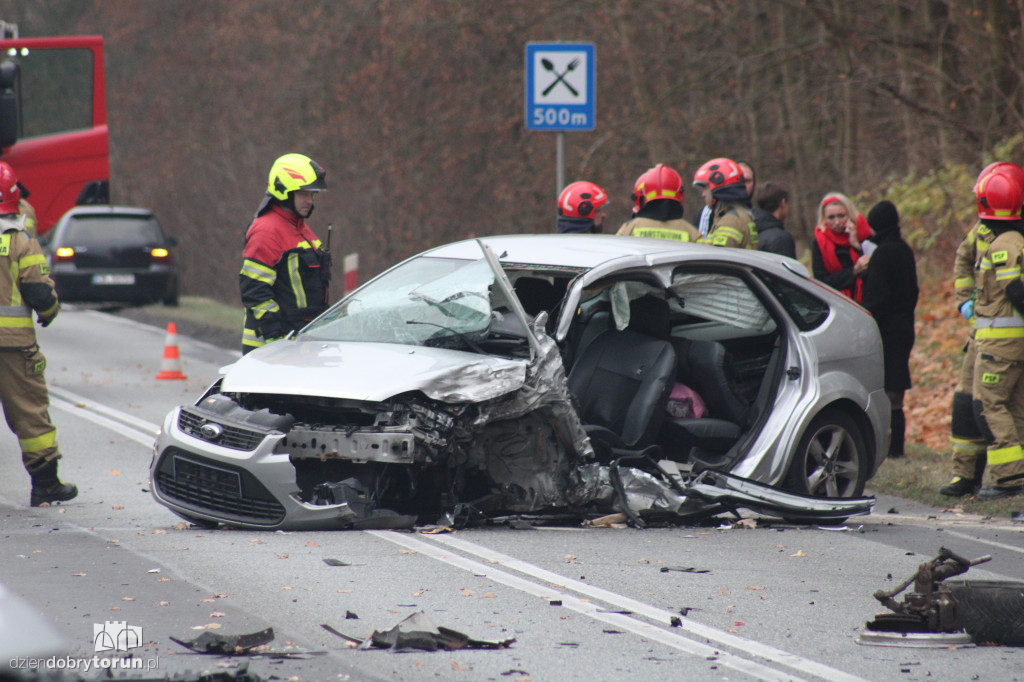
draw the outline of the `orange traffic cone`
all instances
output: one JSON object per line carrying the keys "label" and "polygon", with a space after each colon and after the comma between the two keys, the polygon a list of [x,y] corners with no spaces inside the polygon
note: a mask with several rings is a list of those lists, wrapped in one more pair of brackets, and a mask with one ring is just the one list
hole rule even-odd
{"label": "orange traffic cone", "polygon": [[156,379],[165,380],[185,380],[187,377],[181,372],[181,363],[176,336],[176,326],[174,322],[168,323],[165,347],[164,351],[162,364],[160,373],[156,375]]}

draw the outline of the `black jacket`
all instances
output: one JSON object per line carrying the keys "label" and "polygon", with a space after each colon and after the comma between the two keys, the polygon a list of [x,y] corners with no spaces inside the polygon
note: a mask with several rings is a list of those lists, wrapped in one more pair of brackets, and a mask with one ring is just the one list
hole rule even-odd
{"label": "black jacket", "polygon": [[783,223],[773,215],[755,206],[752,210],[758,235],[758,250],[774,253],[796,259],[795,241],[792,236],[786,232]]}
{"label": "black jacket", "polygon": [[872,240],[878,244],[871,256],[864,280],[862,305],[874,316],[882,338],[885,361],[885,389],[893,391],[905,390],[911,386],[908,361],[915,339],[914,316],[919,293],[914,252],[897,230],[875,235]]}

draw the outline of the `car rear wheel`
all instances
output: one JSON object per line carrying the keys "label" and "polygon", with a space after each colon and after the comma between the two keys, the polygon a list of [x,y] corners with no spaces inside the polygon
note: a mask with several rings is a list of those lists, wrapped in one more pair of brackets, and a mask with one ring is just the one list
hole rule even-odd
{"label": "car rear wheel", "polygon": [[169,292],[165,294],[162,300],[163,305],[177,307],[179,304],[179,294],[177,285],[175,285]]}
{"label": "car rear wheel", "polygon": [[839,410],[826,410],[813,419],[801,440],[790,467],[785,486],[794,492],[819,497],[845,498],[862,496],[867,477],[868,465],[868,454],[863,436],[852,418]]}

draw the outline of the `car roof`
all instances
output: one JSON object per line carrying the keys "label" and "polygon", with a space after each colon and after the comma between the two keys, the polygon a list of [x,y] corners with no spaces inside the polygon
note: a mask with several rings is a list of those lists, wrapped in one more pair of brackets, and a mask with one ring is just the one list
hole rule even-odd
{"label": "car roof", "polygon": [[[708,245],[682,242],[660,239],[611,235],[573,234],[521,234],[483,237],[482,241],[488,244],[504,263],[520,263],[590,269],[618,260],[630,260],[662,263],[675,260],[725,260],[764,267],[789,259],[764,252],[744,249],[725,249]],[[469,239],[433,248],[420,255],[425,256],[476,259],[482,256],[476,240]],[[797,265],[798,273],[806,270],[803,266]]]}
{"label": "car roof", "polygon": [[63,217],[91,216],[100,215],[123,215],[139,217],[152,217],[153,213],[150,209],[139,207],[134,207],[110,205],[86,205],[82,206],[76,206],[66,212]]}

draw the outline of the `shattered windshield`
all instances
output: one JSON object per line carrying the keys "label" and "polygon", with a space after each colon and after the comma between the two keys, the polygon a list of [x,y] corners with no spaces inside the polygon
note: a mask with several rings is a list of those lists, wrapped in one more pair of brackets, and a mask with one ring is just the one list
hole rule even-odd
{"label": "shattered windshield", "polygon": [[494,280],[494,275],[485,260],[469,261],[464,260],[421,257],[401,264],[332,308],[302,332],[301,338],[337,341],[358,341],[475,349],[474,344],[487,334],[492,322],[492,310],[509,307]]}

